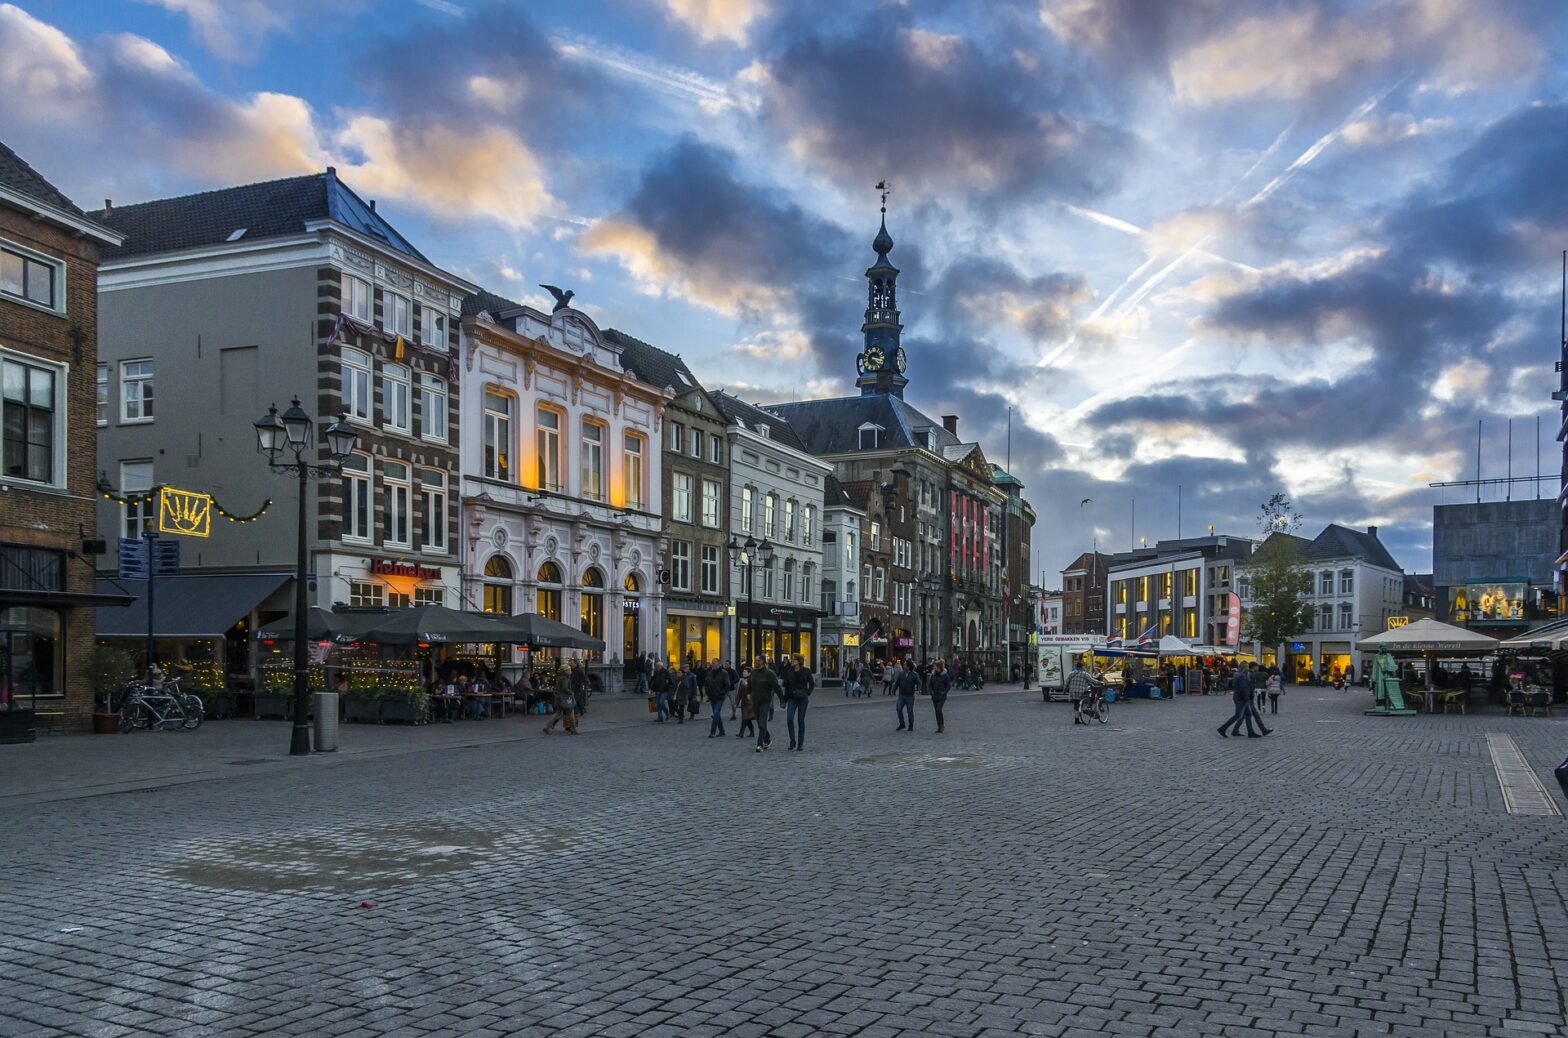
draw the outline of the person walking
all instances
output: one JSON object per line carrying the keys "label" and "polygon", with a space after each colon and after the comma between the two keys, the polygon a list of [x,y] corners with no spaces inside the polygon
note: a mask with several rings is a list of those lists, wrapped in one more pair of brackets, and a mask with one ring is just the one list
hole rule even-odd
{"label": "person walking", "polygon": [[803,656],[796,655],[785,680],[785,690],[787,695],[786,714],[787,729],[790,736],[790,750],[803,751],[807,709],[815,686],[814,675],[806,666]]}
{"label": "person walking", "polygon": [[689,665],[683,664],[677,673],[672,667],[671,711],[678,724],[683,724],[685,718],[687,694],[686,686],[690,675]]}
{"label": "person walking", "polygon": [[553,732],[557,724],[563,720],[566,710],[566,704],[571,701],[570,675],[565,668],[558,667],[555,674],[552,704],[555,714],[543,729],[544,734],[549,734]]}
{"label": "person walking", "polygon": [[895,704],[899,723],[896,731],[914,731],[914,700],[919,688],[919,681],[913,667],[901,668],[895,688],[896,696]]}
{"label": "person walking", "polygon": [[942,659],[938,658],[934,663],[926,682],[926,691],[933,705],[936,723],[936,732],[941,735],[945,730],[944,707],[951,685],[951,681]]}
{"label": "person walking", "polygon": [[1265,688],[1269,704],[1270,714],[1277,714],[1279,700],[1283,690],[1282,676],[1278,668],[1270,666]]}
{"label": "person walking", "polygon": [[884,694],[888,694],[897,689],[902,671],[899,661],[895,657],[883,670]]}
{"label": "person walking", "polygon": [[650,687],[655,696],[657,717],[656,721],[661,724],[671,716],[670,692],[673,684],[671,673],[667,667],[660,663],[651,678]]}
{"label": "person walking", "polygon": [[585,716],[589,695],[589,684],[586,672],[579,661],[574,660],[571,665],[571,685],[574,701],[574,712],[578,717]]}
{"label": "person walking", "polygon": [[756,752],[761,753],[769,747],[770,737],[768,726],[769,714],[774,699],[782,694],[782,687],[776,674],[768,665],[765,657],[759,655],[748,679],[748,691],[751,706],[755,714],[757,733]]}
{"label": "person walking", "polygon": [[739,671],[736,689],[736,696],[739,701],[740,726],[737,737],[744,738],[748,735],[755,735],[755,714],[749,692],[749,678],[752,671],[751,667],[743,663]]}
{"label": "person walking", "polygon": [[648,693],[653,669],[648,654],[639,654],[634,661],[635,683],[634,695],[644,696]]}
{"label": "person walking", "polygon": [[707,667],[700,662],[693,666],[687,689],[687,713],[695,721],[700,717],[701,705],[705,695]]}
{"label": "person walking", "polygon": [[705,677],[705,692],[711,708],[711,717],[709,738],[725,736],[723,712],[730,689],[727,672],[720,665],[720,660],[714,660]]}
{"label": "person walking", "polygon": [[1242,723],[1246,724],[1248,738],[1267,736],[1272,730],[1262,726],[1261,717],[1257,719],[1262,732],[1255,732],[1253,722],[1256,713],[1253,704],[1253,686],[1251,673],[1246,667],[1238,667],[1234,673],[1231,680],[1234,711],[1232,717],[1220,726],[1218,730],[1222,737],[1239,736]]}

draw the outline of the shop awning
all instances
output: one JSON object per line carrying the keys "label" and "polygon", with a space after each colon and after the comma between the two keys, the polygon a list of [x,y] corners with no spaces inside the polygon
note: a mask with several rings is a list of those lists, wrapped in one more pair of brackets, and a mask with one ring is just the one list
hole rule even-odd
{"label": "shop awning", "polygon": [[[192,574],[157,578],[155,590],[154,636],[161,638],[221,638],[239,620],[292,578],[292,573],[244,573],[240,574]],[[116,608],[99,608],[96,612],[97,635],[104,638],[147,637],[146,581],[99,579],[97,588],[101,594],[117,593],[122,589],[136,597],[129,605]]]}
{"label": "shop awning", "polygon": [[0,589],[0,607],[21,606],[44,607],[88,606],[106,607],[123,605],[132,601],[132,597],[111,587],[108,594],[102,593],[102,582],[99,581],[99,592],[45,591],[9,589]]}
{"label": "shop awning", "polygon": [[1562,650],[1568,642],[1568,619],[1559,619],[1502,641],[1501,648],[1508,649],[1544,649],[1556,651]]}

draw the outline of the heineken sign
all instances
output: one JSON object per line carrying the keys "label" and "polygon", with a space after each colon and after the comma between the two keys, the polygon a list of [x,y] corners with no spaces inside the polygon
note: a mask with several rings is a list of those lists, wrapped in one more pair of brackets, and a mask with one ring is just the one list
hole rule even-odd
{"label": "heineken sign", "polygon": [[370,563],[370,572],[375,575],[405,577],[411,577],[424,580],[439,579],[441,575],[439,569],[415,563],[397,562],[388,560],[372,559]]}

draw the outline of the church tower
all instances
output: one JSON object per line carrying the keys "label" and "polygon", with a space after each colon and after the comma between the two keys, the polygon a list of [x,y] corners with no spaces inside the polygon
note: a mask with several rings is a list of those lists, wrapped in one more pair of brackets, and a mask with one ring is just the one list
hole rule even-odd
{"label": "church tower", "polygon": [[890,394],[902,398],[907,380],[904,376],[907,360],[900,344],[901,324],[896,298],[896,281],[899,271],[887,258],[894,244],[885,224],[887,189],[884,181],[876,186],[882,193],[882,221],[880,229],[872,244],[878,260],[864,272],[868,280],[868,304],[863,325],[864,349],[856,358],[858,376],[857,383],[863,396]]}

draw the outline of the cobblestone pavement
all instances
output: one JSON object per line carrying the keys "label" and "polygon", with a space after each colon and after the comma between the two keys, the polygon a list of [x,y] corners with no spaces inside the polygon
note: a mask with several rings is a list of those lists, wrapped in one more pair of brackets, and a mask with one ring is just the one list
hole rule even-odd
{"label": "cobblestone pavement", "polygon": [[0,747],[0,858],[8,866],[0,919],[0,1035],[938,1035],[1568,1035],[1568,835],[1563,818],[1507,814],[1485,735],[1508,733],[1560,804],[1550,771],[1568,749],[1568,720],[1497,717],[1363,718],[1364,694],[1292,689],[1268,739],[1221,740],[1214,731],[1229,705],[1217,697],[1115,705],[1109,725],[1074,729],[1067,708],[1016,690],[949,700],[947,734],[935,735],[925,699],[917,733],[896,733],[890,699],[813,705],[807,751],[790,754],[781,711],[766,755],[733,736],[707,740],[706,725],[652,725],[625,706],[590,714],[583,737],[539,736],[535,717],[424,730],[345,728],[345,754],[287,760],[283,725],[224,721],[193,734],[47,739],[32,747]]}

